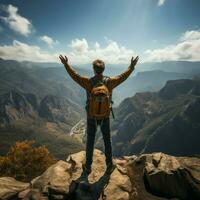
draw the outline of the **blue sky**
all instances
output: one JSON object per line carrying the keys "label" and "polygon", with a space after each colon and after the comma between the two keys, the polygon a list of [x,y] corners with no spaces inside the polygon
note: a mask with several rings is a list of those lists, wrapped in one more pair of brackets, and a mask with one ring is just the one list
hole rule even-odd
{"label": "blue sky", "polygon": [[200,60],[200,0],[99,0],[28,0],[0,0],[0,57],[7,59],[25,60],[46,62],[49,61],[58,61],[57,56],[61,53],[68,55],[72,62],[77,63],[88,63],[97,58],[102,58],[108,63],[128,63],[132,55],[139,55],[141,62],[155,61],[158,62],[168,60],[185,60],[196,61]]}

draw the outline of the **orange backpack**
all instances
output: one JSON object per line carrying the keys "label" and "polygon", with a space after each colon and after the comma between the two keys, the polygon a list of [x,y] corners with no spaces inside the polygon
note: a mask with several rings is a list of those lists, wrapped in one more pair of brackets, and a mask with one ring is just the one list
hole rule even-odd
{"label": "orange backpack", "polygon": [[90,92],[87,96],[88,97],[87,101],[88,105],[87,104],[87,109],[89,116],[90,116],[97,119],[102,119],[106,117],[109,117],[110,111],[112,109],[111,104],[112,103],[111,99],[111,95],[106,84],[109,77],[103,77],[103,80],[101,81],[96,81],[92,79],[89,80],[91,80],[92,88]]}

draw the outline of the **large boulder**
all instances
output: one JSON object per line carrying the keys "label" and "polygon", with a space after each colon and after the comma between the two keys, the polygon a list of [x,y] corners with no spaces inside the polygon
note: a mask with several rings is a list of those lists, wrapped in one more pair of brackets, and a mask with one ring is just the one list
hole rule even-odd
{"label": "large boulder", "polygon": [[187,200],[191,199],[195,200],[200,199],[200,159],[196,158],[176,157],[167,155],[163,153],[155,153],[153,154],[146,154],[145,159],[144,178],[147,190],[151,192],[156,195],[161,196],[168,198],[177,198]]}
{"label": "large boulder", "polygon": [[27,189],[30,187],[30,184],[28,183],[21,182],[14,179],[15,178],[7,177],[1,177],[0,180],[0,199],[3,200],[11,199],[15,197],[18,193]]}
{"label": "large boulder", "polygon": [[130,199],[130,195],[132,188],[131,182],[126,172],[126,168],[121,166],[119,160],[117,162],[117,167],[110,176],[105,174],[104,174],[106,166],[105,163],[105,157],[103,153],[95,148],[93,159],[92,172],[87,179],[81,177],[82,169],[82,165],[85,161],[85,151],[73,154],[68,157],[67,161],[59,161],[46,170],[42,175],[36,178],[31,182],[32,188],[29,192],[25,194],[24,199],[28,199],[32,198],[31,194],[36,191],[40,191],[43,197],[48,196],[49,198],[70,199],[78,199],[82,200],[89,199],[101,199],[105,196],[107,200],[117,199],[115,200],[126,200]]}

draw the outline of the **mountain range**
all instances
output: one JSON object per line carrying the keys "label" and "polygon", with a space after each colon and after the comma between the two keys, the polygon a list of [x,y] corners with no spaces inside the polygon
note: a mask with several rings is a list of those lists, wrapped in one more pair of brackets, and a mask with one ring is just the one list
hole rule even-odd
{"label": "mountain range", "polygon": [[173,80],[167,81],[166,85],[162,89],[157,92],[147,92],[137,93],[133,97],[127,98],[121,102],[119,106],[114,110],[116,117],[112,124],[113,149],[116,156],[146,153],[150,153],[160,151],[170,154],[180,156],[185,156],[200,155],[200,148],[199,150],[200,137],[200,79],[182,79],[178,80]]}
{"label": "mountain range", "polygon": [[51,95],[47,95],[40,100],[35,94],[29,93],[24,93],[17,91],[11,90],[10,92],[0,95],[0,149],[1,155],[5,155],[9,147],[13,145],[14,142],[21,140],[35,140],[37,145],[44,145],[48,147],[55,155],[57,157],[61,158],[65,155],[72,152],[83,149],[83,145],[76,139],[70,136],[70,131],[73,126],[82,118],[82,109],[79,105],[68,100],[67,98],[58,96]]}
{"label": "mountain range", "polygon": [[[48,94],[59,96],[63,96],[81,105],[85,105],[86,96],[84,90],[74,83],[62,65],[57,63],[44,63],[24,62],[20,62],[12,60],[6,60],[0,59],[0,94],[6,93],[10,90],[14,90],[22,92],[32,93],[41,98]],[[127,97],[133,96],[136,92],[153,91],[157,91],[163,87],[167,80],[172,80],[184,78],[191,78],[195,75],[200,74],[200,62],[178,62],[172,61],[174,62],[152,63],[146,63],[138,64],[134,72],[127,80],[114,90],[113,95],[113,99],[116,106]],[[105,71],[105,75],[111,76],[115,76],[120,74],[127,69],[127,65],[107,65]],[[76,67],[75,68],[80,75],[93,76],[93,72],[87,64]]]}
{"label": "mountain range", "polygon": [[[199,115],[199,80],[200,68],[198,62],[167,62],[163,63],[149,63],[139,64],[136,68],[135,72],[127,80],[114,90],[113,96],[116,119],[111,121],[111,126],[113,141],[113,149],[115,155],[129,155],[155,151],[159,150],[174,155],[189,155],[200,154],[197,146],[199,139],[197,132],[199,131],[199,123],[198,119]],[[86,99],[84,90],[77,85],[69,76],[66,71],[61,65],[53,63],[41,63],[21,62],[0,59],[0,149],[1,155],[5,154],[10,146],[16,141],[29,139],[36,140],[36,145],[45,145],[59,158],[63,158],[63,156],[83,149],[85,141],[81,135],[85,132],[83,120],[86,117],[84,108]],[[112,76],[117,75],[125,70],[125,65],[121,68],[117,65],[111,65],[106,69],[107,75]],[[75,68],[81,75],[92,76],[92,70],[89,70],[85,65],[80,68]],[[102,149],[102,144],[101,135],[97,133],[97,145]],[[81,134],[77,134],[80,127]],[[80,123],[81,126],[75,126]],[[70,134],[75,131],[76,134]]]}

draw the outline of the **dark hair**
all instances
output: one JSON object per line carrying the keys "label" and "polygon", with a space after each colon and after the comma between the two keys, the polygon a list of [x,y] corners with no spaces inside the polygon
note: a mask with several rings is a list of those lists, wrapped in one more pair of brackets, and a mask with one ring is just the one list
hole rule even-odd
{"label": "dark hair", "polygon": [[92,65],[93,63],[93,68],[97,74],[99,74],[103,73],[103,72],[105,68],[105,64],[102,60],[98,59],[94,61],[93,61]]}

